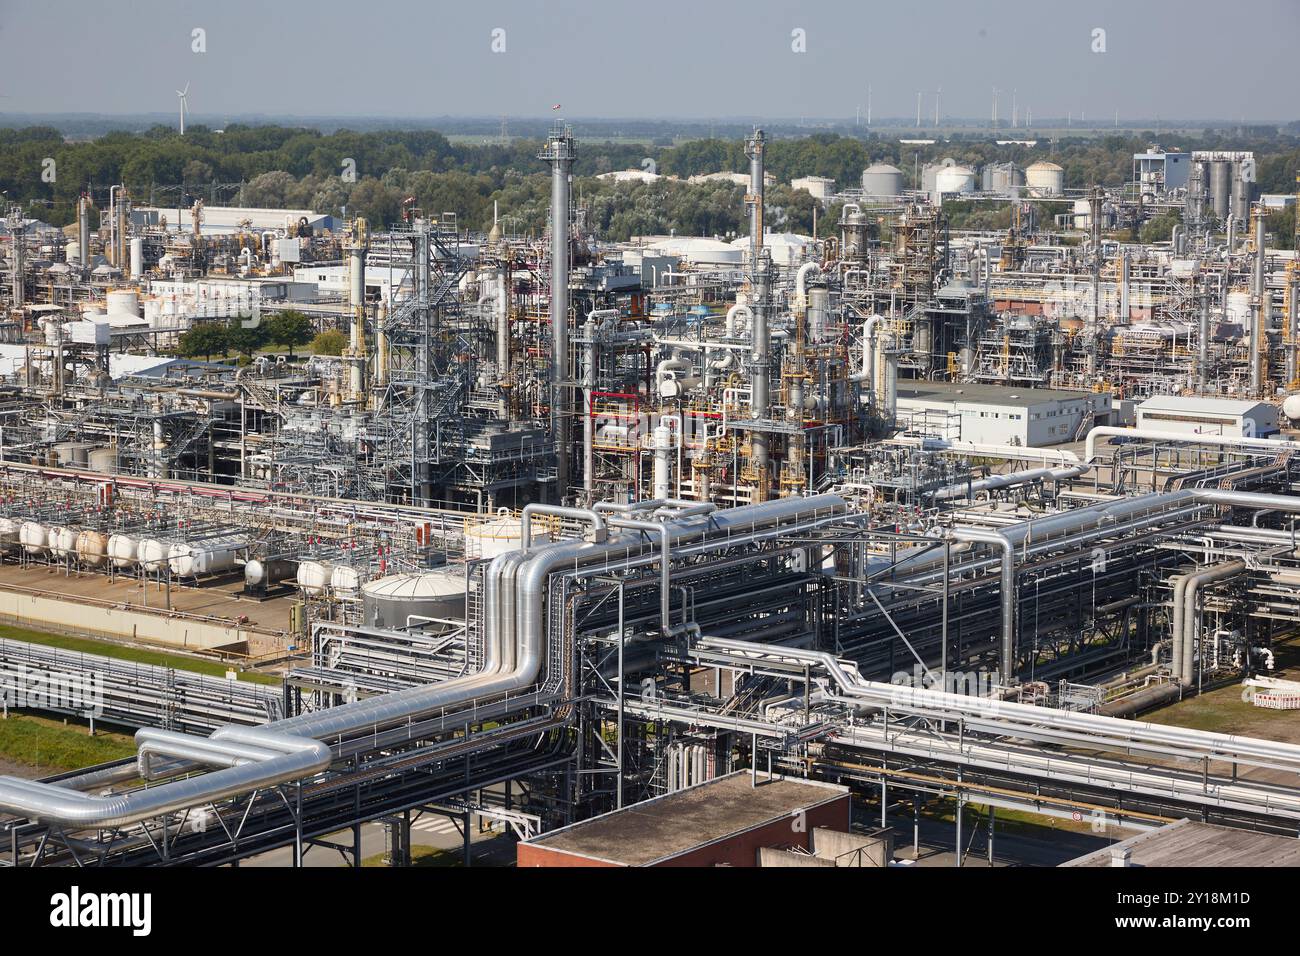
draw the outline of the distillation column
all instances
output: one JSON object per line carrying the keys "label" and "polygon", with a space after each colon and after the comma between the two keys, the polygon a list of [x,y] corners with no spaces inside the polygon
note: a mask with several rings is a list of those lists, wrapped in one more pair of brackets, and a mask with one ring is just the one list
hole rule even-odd
{"label": "distillation column", "polygon": [[1250,302],[1252,323],[1250,346],[1250,381],[1251,395],[1256,398],[1263,397],[1265,368],[1267,361],[1267,328],[1269,317],[1269,306],[1265,284],[1265,218],[1261,207],[1256,213],[1254,226],[1253,271],[1252,293]]}
{"label": "distillation column", "polygon": [[363,402],[365,398],[366,369],[368,356],[365,331],[366,308],[365,303],[365,271],[368,240],[367,221],[363,218],[358,218],[354,221],[348,244],[350,291],[349,303],[351,314],[350,343],[348,353],[350,361],[349,401]]}
{"label": "distillation column", "polygon": [[[770,356],[769,312],[770,294],[768,263],[763,247],[765,136],[762,130],[757,129],[747,144],[747,152],[751,161],[749,194],[744,198],[750,213],[750,253],[751,287],[753,294],[751,330],[751,411],[754,419],[767,419],[770,406],[769,366]],[[756,474],[754,501],[767,500],[769,480],[769,460],[768,439],[765,433],[755,430],[750,433],[752,463]]]}
{"label": "distillation column", "polygon": [[551,292],[550,311],[552,330],[551,401],[551,417],[556,459],[556,494],[561,501],[567,496],[570,472],[569,464],[571,419],[568,390],[568,296],[570,239],[570,180],[575,153],[574,141],[568,128],[551,132],[538,157],[551,163],[552,175],[551,225]]}

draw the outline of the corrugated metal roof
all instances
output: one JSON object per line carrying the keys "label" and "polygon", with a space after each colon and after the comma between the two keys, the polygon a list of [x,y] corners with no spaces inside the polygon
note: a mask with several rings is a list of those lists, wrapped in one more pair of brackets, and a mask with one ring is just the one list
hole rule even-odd
{"label": "corrugated metal roof", "polygon": [[1156,396],[1146,400],[1138,406],[1138,411],[1178,411],[1184,413],[1192,413],[1201,412],[1218,414],[1237,415],[1245,414],[1265,403],[1254,400],[1231,399],[1188,396]]}

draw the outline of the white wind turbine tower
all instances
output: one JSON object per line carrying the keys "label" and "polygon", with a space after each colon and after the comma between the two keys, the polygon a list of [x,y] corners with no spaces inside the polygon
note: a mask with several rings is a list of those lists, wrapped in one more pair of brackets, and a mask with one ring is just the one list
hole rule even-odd
{"label": "white wind turbine tower", "polygon": [[184,136],[185,126],[185,116],[188,110],[187,99],[189,83],[187,82],[184,89],[175,91],[179,99],[179,129],[180,135]]}

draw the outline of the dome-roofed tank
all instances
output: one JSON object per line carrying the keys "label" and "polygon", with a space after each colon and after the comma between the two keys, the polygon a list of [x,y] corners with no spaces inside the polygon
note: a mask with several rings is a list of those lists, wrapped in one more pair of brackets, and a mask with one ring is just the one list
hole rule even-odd
{"label": "dome-roofed tank", "polygon": [[884,163],[876,163],[864,169],[861,179],[862,192],[865,196],[878,197],[894,197],[900,195],[903,189],[903,173],[901,169],[892,165]]}
{"label": "dome-roofed tank", "polygon": [[1064,192],[1064,171],[1062,167],[1054,163],[1046,161],[1039,161],[1030,165],[1025,172],[1025,181],[1030,195],[1037,197],[1058,196]]}
{"label": "dome-roofed tank", "polygon": [[[412,617],[464,620],[465,611],[466,582],[463,566],[454,565],[432,571],[390,575],[369,581],[361,589],[364,622],[366,626],[390,629],[405,628]],[[409,622],[419,625],[419,620]]]}
{"label": "dome-roofed tank", "polygon": [[[467,553],[472,556],[484,559],[491,559],[502,553],[519,549],[521,545],[521,522],[518,516],[505,512],[487,517],[469,526],[465,533]],[[549,543],[551,536],[542,522],[535,519],[532,526],[531,544],[535,545]]]}

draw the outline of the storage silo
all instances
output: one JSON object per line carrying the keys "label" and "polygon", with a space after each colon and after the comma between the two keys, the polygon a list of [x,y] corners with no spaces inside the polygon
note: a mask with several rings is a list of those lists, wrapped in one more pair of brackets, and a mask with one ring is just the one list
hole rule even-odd
{"label": "storage silo", "polygon": [[1218,220],[1226,219],[1230,211],[1232,172],[1231,163],[1225,160],[1215,160],[1210,165],[1210,200],[1214,215]]}
{"label": "storage silo", "polygon": [[361,589],[364,625],[370,627],[392,629],[406,628],[408,624],[419,626],[421,618],[465,620],[466,583],[463,566],[450,566],[433,571],[391,575],[369,581]]}
{"label": "storage silo", "polygon": [[997,195],[1016,196],[1025,185],[1025,173],[1020,167],[1013,163],[998,163],[984,166],[982,177],[982,191]]}
{"label": "storage silo", "polygon": [[1236,219],[1238,223],[1244,224],[1249,221],[1252,192],[1252,184],[1244,175],[1244,164],[1239,161],[1232,164],[1232,187],[1230,203],[1230,212]]}
{"label": "storage silo", "polygon": [[944,166],[937,171],[935,179],[934,196],[936,200],[941,200],[944,195],[960,195],[974,193],[976,186],[976,173],[968,167],[958,165]]}
{"label": "storage silo", "polygon": [[878,197],[895,197],[901,195],[903,188],[903,172],[892,164],[878,163],[870,166],[862,172],[862,191],[865,196]]}
{"label": "storage silo", "polygon": [[[500,513],[472,524],[466,529],[465,536],[467,556],[490,559],[509,551],[518,550],[521,546],[521,522],[519,517],[506,513]],[[544,525],[535,519],[532,526],[531,543],[535,545],[551,542],[551,538]]]}
{"label": "storage silo", "polygon": [[1062,167],[1054,163],[1046,161],[1039,161],[1030,165],[1025,172],[1025,181],[1028,193],[1032,196],[1041,198],[1061,195],[1064,191],[1064,171]]}

